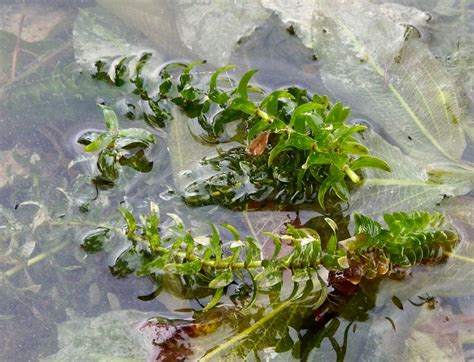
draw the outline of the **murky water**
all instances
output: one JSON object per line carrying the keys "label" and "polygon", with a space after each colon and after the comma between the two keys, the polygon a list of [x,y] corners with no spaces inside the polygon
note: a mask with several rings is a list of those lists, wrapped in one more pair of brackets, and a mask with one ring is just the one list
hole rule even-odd
{"label": "murky water", "polygon": [[[204,58],[207,45],[211,62],[202,72],[208,72],[225,63],[236,63],[238,75],[252,68],[259,69],[254,80],[269,90],[294,84],[318,93],[326,93],[315,52],[305,46],[274,13],[252,11],[256,26],[245,28],[238,16],[228,16],[225,7],[206,13],[200,21],[215,21],[215,28],[196,25],[192,12],[205,11],[207,2],[193,9],[192,2],[181,1],[179,7],[172,2],[144,0],[133,2],[109,0],[96,3],[92,1],[50,2],[0,5],[0,213],[0,361],[38,360],[52,356],[60,360],[109,360],[113,357],[143,358],[140,344],[147,338],[119,341],[137,333],[132,327],[115,333],[108,317],[118,314],[128,327],[155,315],[190,321],[194,310],[201,309],[199,300],[183,298],[178,287],[169,286],[156,298],[137,298],[152,294],[154,286],[151,281],[134,277],[114,278],[108,268],[126,246],[126,241],[114,236],[103,253],[86,254],[80,246],[85,235],[103,224],[123,227],[117,208],[125,203],[137,213],[146,212],[150,199],[159,203],[161,214],[173,213],[181,216],[188,226],[204,232],[210,219],[215,224],[232,221],[243,234],[276,229],[297,216],[294,211],[233,212],[217,206],[190,208],[181,201],[178,183],[193,177],[177,166],[173,156],[179,146],[186,153],[182,167],[198,162],[199,158],[192,154],[193,145],[176,145],[181,136],[170,129],[156,130],[148,128],[159,137],[149,156],[154,162],[153,172],[142,174],[126,169],[114,189],[97,192],[89,179],[95,171],[95,157],[83,152],[76,139],[85,131],[103,129],[102,113],[96,107],[97,100],[104,100],[118,109],[122,107],[113,89],[90,79],[91,68],[84,61],[99,55],[118,55],[153,49],[156,64],[179,59],[191,60]],[[419,360],[474,358],[474,293],[474,277],[471,261],[450,260],[447,265],[419,267],[404,282],[383,281],[376,300],[353,301],[361,310],[347,312],[334,337],[342,344],[345,329],[351,316],[357,321],[357,330],[348,334],[346,360],[380,359],[399,360],[399,348],[417,350],[415,354],[403,353]],[[466,216],[472,203],[472,194],[447,200],[446,209],[463,236],[459,252],[469,258],[473,257],[471,215]],[[335,360],[334,345],[326,338],[318,349],[310,350],[309,358],[315,360]],[[434,311],[411,305],[407,300],[418,301],[427,294],[435,296],[438,303]],[[103,348],[109,349],[110,355],[100,355],[86,335],[101,335],[101,326],[104,334]],[[303,209],[299,215],[302,223],[313,222],[317,212]],[[119,120],[123,127],[147,127],[140,121],[124,120]],[[390,302],[393,295],[399,296],[405,307],[402,312]],[[290,359],[291,354],[270,352],[267,357]],[[431,4],[416,0],[413,5],[428,11]],[[308,331],[303,330],[292,333],[294,343]],[[463,157],[472,161],[472,143]],[[352,116],[366,119],[360,108]],[[206,351],[206,344],[196,347],[197,354]],[[135,342],[136,349],[127,355],[124,346],[132,348]],[[201,155],[215,152],[212,144]],[[212,348],[212,336],[204,342]]]}

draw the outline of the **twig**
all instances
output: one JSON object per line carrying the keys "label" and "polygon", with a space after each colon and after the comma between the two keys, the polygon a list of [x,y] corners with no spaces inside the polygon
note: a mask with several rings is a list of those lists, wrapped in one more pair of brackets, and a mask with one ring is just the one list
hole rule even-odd
{"label": "twig", "polygon": [[12,268],[1,274],[0,275],[0,282],[12,276],[23,269],[27,267],[35,264],[45,259],[51,255],[61,250],[71,242],[67,240],[55,246],[49,250],[35,256],[24,263],[19,264]]}
{"label": "twig", "polygon": [[15,47],[13,52],[12,61],[11,76],[11,80],[14,80],[16,75],[16,66],[18,54],[20,49],[21,35],[22,32],[25,15],[22,15],[20,21],[19,28],[16,41]]}
{"label": "twig", "polygon": [[0,96],[5,89],[9,86],[16,81],[23,79],[32,74],[40,68],[59,55],[66,51],[72,49],[72,42],[70,39],[52,52],[48,54],[38,57],[36,61],[32,62],[31,66],[30,66],[15,79],[14,80],[10,80],[0,87]]}
{"label": "twig", "polygon": [[452,252],[444,251],[444,255],[445,255],[452,258],[460,260],[467,262],[474,263],[474,258],[472,258],[465,256],[456,254]]}
{"label": "twig", "polygon": [[19,51],[24,52],[27,54],[31,55],[37,58],[40,56],[38,53],[34,52],[24,48],[19,48]]}
{"label": "twig", "polygon": [[246,205],[246,209],[242,212],[244,216],[247,226],[248,224],[249,230],[254,238],[254,239],[258,241],[260,245],[262,245],[256,233],[250,220],[248,216],[248,209]]}

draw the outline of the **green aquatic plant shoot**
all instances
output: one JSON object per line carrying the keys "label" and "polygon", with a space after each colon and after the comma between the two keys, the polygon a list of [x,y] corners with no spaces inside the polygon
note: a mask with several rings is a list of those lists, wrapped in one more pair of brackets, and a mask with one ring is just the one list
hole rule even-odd
{"label": "green aquatic plant shoot", "polygon": [[[234,170],[234,176],[255,180],[256,192],[246,199],[258,198],[263,194],[270,195],[262,184],[273,184],[286,177],[286,184],[296,187],[296,191],[305,197],[274,198],[278,201],[291,202],[317,199],[321,207],[325,208],[325,198],[331,191],[344,202],[349,199],[351,184],[358,184],[361,180],[360,171],[366,168],[374,168],[389,172],[391,167],[384,161],[369,154],[369,150],[353,136],[366,130],[367,126],[346,123],[351,110],[340,102],[332,104],[327,96],[312,95],[306,90],[293,87],[273,91],[268,94],[262,89],[249,83],[256,70],[251,70],[244,74],[235,87],[230,80],[225,88],[219,86],[221,75],[235,66],[229,65],[219,69],[212,74],[206,87],[196,86],[192,70],[206,62],[200,61],[189,63],[172,63],[164,66],[160,73],[161,81],[153,97],[140,73],[152,54],[146,53],[139,58],[134,71],[127,71],[125,57],[114,68],[115,79],[111,79],[108,72],[103,71],[106,64],[100,61],[96,63],[97,73],[92,77],[120,87],[128,82],[134,86],[132,92],[148,103],[150,109],[155,110],[155,116],[163,120],[160,115],[168,113],[170,103],[176,105],[190,118],[197,118],[200,125],[210,138],[219,138],[228,124],[238,122],[245,130],[245,135],[241,141],[251,162],[264,158],[268,171],[263,174],[269,179],[261,184],[248,174],[248,168],[243,168],[237,157],[240,169]],[[195,181],[199,184],[188,187],[185,201],[191,204],[221,203],[231,205],[243,201],[235,197],[235,191],[242,184],[226,174],[218,176],[218,182],[222,187],[213,188],[215,175],[211,179]],[[232,162],[233,152],[225,155]],[[203,189],[210,192],[207,196],[200,193]],[[144,116],[145,121],[150,124],[148,116]]]}
{"label": "green aquatic plant shoot", "polygon": [[[343,272],[345,277],[356,286],[361,280],[389,276],[393,271],[414,266],[420,263],[438,263],[444,261],[460,239],[456,232],[444,226],[444,217],[438,213],[416,212],[412,214],[398,213],[385,215],[386,228],[371,218],[358,214],[354,215],[355,229],[353,237],[345,240],[336,240],[337,223],[326,217],[327,222],[334,232],[327,240],[323,240],[316,230],[309,228],[299,228],[289,225],[284,234],[264,233],[273,243],[273,255],[264,256],[258,241],[249,236],[242,238],[234,226],[225,223],[219,228],[212,224],[210,235],[196,236],[187,229],[177,215],[171,215],[175,224],[164,233],[160,232],[160,219],[158,207],[155,203],[150,203],[150,213],[141,215],[141,224],[127,208],[119,208],[127,224],[126,235],[131,244],[118,258],[111,270],[115,276],[125,276],[132,273],[150,278],[160,285],[160,279],[167,273],[180,276],[185,284],[204,287],[216,290],[210,307],[218,302],[227,286],[237,283],[239,290],[252,290],[250,303],[254,302],[258,293],[267,290],[277,291],[283,287],[285,270],[291,272],[291,279],[295,285],[294,295],[306,295],[312,290],[307,284],[321,279],[320,274],[322,270]],[[220,233],[225,231],[231,237],[225,240]],[[282,245],[291,249],[282,253]]]}
{"label": "green aquatic plant shoot", "polygon": [[115,113],[110,107],[99,104],[103,112],[105,125],[107,130],[99,133],[95,132],[85,132],[77,141],[84,146],[84,151],[89,152],[94,152],[98,151],[97,162],[97,167],[100,174],[93,179],[94,184],[100,187],[111,187],[118,178],[120,173],[120,166],[126,166],[140,172],[150,172],[153,166],[153,162],[148,160],[145,154],[145,150],[152,144],[156,143],[156,137],[150,132],[144,129],[138,128],[119,129],[119,124],[118,119]]}

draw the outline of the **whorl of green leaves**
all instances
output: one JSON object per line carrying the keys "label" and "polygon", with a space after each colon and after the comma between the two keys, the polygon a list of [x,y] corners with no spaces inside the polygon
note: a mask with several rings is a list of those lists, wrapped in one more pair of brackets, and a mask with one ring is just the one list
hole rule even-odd
{"label": "whorl of green leaves", "polygon": [[[357,213],[355,234],[351,239],[338,243],[335,234],[323,241],[315,230],[290,226],[283,235],[264,233],[274,244],[273,254],[269,257],[264,257],[258,241],[251,237],[242,238],[233,226],[225,224],[219,228],[211,224],[211,234],[204,236],[193,236],[176,215],[171,215],[176,224],[160,236],[158,208],[152,202],[150,214],[141,216],[141,224],[137,224],[133,215],[125,208],[119,209],[127,223],[126,237],[131,241],[131,246],[119,258],[111,270],[115,275],[124,276],[134,272],[140,276],[147,276],[158,282],[163,275],[169,273],[181,276],[186,283],[216,290],[215,295],[208,308],[218,302],[226,287],[233,283],[239,285],[239,290],[252,290],[251,304],[260,291],[279,291],[283,284],[283,271],[291,271],[294,288],[292,296],[300,296],[310,292],[314,281],[320,280],[319,273],[321,269],[347,272],[348,276],[359,274],[357,282],[363,277],[371,278],[389,274],[393,267],[409,267],[424,261],[439,262],[444,252],[451,251],[459,237],[454,231],[442,229],[443,220],[441,214],[415,213],[411,215],[398,213],[384,215],[388,226],[385,230],[378,222]],[[282,254],[282,242],[291,246],[291,250]],[[232,237],[227,240],[221,237],[222,230]],[[381,266],[382,261],[387,270],[370,270]],[[337,225],[328,218],[329,225],[335,230]]]}
{"label": "whorl of green leaves", "polygon": [[350,112],[350,108],[344,107],[341,103],[331,104],[327,96],[309,95],[307,91],[295,88],[273,91],[258,102],[250,100],[248,92],[249,88],[248,84],[255,71],[248,71],[242,78],[236,90],[232,91],[220,114],[232,114],[232,116],[215,117],[214,129],[220,130],[223,123],[240,118],[246,122],[248,132],[246,137],[252,154],[252,142],[265,133],[269,133],[267,139],[268,144],[264,144],[262,152],[269,166],[278,167],[287,154],[294,156],[293,163],[296,169],[289,183],[296,184],[300,191],[304,189],[305,174],[310,174],[312,182],[319,186],[317,197],[323,209],[325,197],[331,189],[341,200],[348,200],[349,194],[347,179],[354,183],[358,183],[360,178],[356,171],[369,167],[390,171],[390,167],[384,161],[368,155],[369,150],[356,140],[353,135],[365,130],[366,126],[345,124]]}
{"label": "whorl of green leaves", "polygon": [[393,266],[410,267],[422,261],[426,262],[430,261],[437,262],[446,258],[445,252],[451,252],[458,240],[458,236],[454,231],[441,229],[445,219],[441,213],[414,212],[410,215],[400,212],[391,214],[385,214],[384,219],[388,229],[385,229],[377,222],[363,215],[355,213],[355,239],[346,244],[350,252],[360,254],[372,249],[379,249],[389,260]]}
{"label": "whorl of green leaves", "polygon": [[119,129],[119,124],[118,119],[114,111],[109,107],[103,105],[99,105],[103,112],[105,125],[107,129],[101,133],[93,132],[87,132],[80,137],[78,142],[84,145],[85,152],[92,152],[99,151],[97,159],[97,165],[100,175],[94,178],[95,184],[102,187],[113,186],[114,182],[118,179],[120,172],[120,166],[126,166],[140,172],[150,172],[154,163],[146,158],[145,151],[150,145],[156,143],[156,136],[144,129],[138,128]]}

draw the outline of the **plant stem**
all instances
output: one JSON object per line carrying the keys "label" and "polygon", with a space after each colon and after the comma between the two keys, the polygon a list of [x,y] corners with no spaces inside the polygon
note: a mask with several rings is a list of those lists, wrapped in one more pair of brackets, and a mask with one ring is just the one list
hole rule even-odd
{"label": "plant stem", "polygon": [[444,255],[460,260],[471,263],[474,263],[474,258],[472,258],[465,256],[456,254],[452,252],[447,251],[443,251]]}
{"label": "plant stem", "polygon": [[360,182],[360,178],[347,164],[345,165],[344,165],[342,169],[349,177],[353,183],[358,183]]}
{"label": "plant stem", "polygon": [[23,263],[19,264],[0,275],[0,282],[12,276],[23,269],[30,266],[35,264],[43,260],[61,250],[71,242],[67,240],[55,246],[49,250],[40,254],[39,254]]}
{"label": "plant stem", "polygon": [[[199,256],[195,254],[191,253],[182,252],[178,252],[174,252],[174,255],[182,259],[189,261],[193,261],[200,260],[202,266],[207,267],[218,269],[253,269],[258,268],[262,266],[262,260],[254,261],[246,265],[244,262],[232,262],[225,260],[216,261],[214,260],[204,260]],[[154,251],[159,254],[170,254],[170,249],[163,247],[157,247]],[[141,238],[133,238],[137,241],[140,240],[146,242],[146,240]]]}
{"label": "plant stem", "polygon": [[266,121],[270,121],[271,119],[271,117],[265,112],[259,108],[257,108],[256,113],[256,115],[260,117],[261,118]]}
{"label": "plant stem", "polygon": [[20,20],[18,33],[15,46],[12,58],[11,77],[11,81],[15,80],[16,75],[16,71],[17,59],[19,52],[21,39],[21,35],[23,27],[25,16],[23,13]]}

